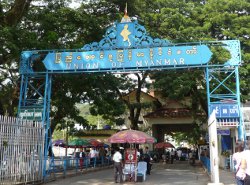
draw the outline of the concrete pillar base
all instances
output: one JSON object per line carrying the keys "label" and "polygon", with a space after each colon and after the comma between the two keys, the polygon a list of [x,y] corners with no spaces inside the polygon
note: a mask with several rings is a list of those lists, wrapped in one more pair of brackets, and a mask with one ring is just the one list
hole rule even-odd
{"label": "concrete pillar base", "polygon": [[209,183],[206,185],[224,185],[224,183]]}

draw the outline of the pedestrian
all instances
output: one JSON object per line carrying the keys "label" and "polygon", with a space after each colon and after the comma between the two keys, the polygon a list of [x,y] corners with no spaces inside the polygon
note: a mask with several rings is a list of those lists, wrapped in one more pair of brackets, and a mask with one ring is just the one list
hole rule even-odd
{"label": "pedestrian", "polygon": [[242,142],[238,142],[236,143],[235,152],[232,157],[233,159],[235,171],[235,175],[236,183],[238,185],[244,185],[244,179],[243,181],[244,176],[242,172],[241,171],[241,162],[242,158],[243,144]]}
{"label": "pedestrian", "polygon": [[147,175],[150,175],[151,169],[151,165],[150,160],[151,162],[151,157],[149,153],[149,148],[147,147],[145,147],[145,151],[143,157],[143,162],[144,160],[147,164],[147,172],[146,170]]}
{"label": "pedestrian", "polygon": [[166,155],[166,161],[169,163],[171,157],[170,152],[171,151],[167,150]]}
{"label": "pedestrian", "polygon": [[194,160],[193,151],[191,149],[188,154],[189,159],[189,163],[192,165],[194,165]]}
{"label": "pedestrian", "polygon": [[100,147],[99,152],[99,160],[101,161],[101,165],[104,165],[105,160],[106,156],[106,153],[104,147]]}
{"label": "pedestrian", "polygon": [[141,155],[138,149],[137,151],[137,161],[140,161]]}
{"label": "pedestrian", "polygon": [[183,150],[177,150],[178,161],[179,160],[181,159],[182,151]]}
{"label": "pedestrian", "polygon": [[175,153],[173,149],[172,149],[170,153],[171,157],[171,164],[173,164],[174,157]]}
{"label": "pedestrian", "polygon": [[119,172],[120,182],[121,183],[123,183],[122,176],[122,166],[123,168],[122,159],[122,154],[120,152],[118,146],[116,149],[115,147],[115,152],[112,159],[113,159],[114,163],[114,177],[115,183],[118,183],[117,178],[118,178],[118,174]]}
{"label": "pedestrian", "polygon": [[84,150],[83,152],[83,148],[81,148],[80,151],[79,156],[80,170],[81,172],[83,170],[83,166],[85,155]]}
{"label": "pedestrian", "polygon": [[244,185],[250,185],[250,156],[249,158],[250,154],[250,141],[249,139],[246,143],[246,148],[242,153],[241,167],[244,171],[245,170],[246,177],[245,177],[244,181]]}
{"label": "pedestrian", "polygon": [[97,153],[95,149],[96,148],[90,148],[89,156],[90,160],[90,166],[95,167],[96,163],[95,165],[96,161]]}

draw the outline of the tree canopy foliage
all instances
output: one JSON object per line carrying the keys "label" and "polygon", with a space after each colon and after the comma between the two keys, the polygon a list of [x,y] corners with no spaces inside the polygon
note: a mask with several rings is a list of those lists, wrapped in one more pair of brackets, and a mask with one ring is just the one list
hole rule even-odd
{"label": "tree canopy foliage", "polygon": [[[19,91],[19,83],[18,68],[21,52],[25,50],[46,49],[70,49],[81,48],[85,44],[95,41],[99,41],[107,28],[115,21],[121,20],[125,5],[124,1],[114,0],[103,0],[77,1],[77,6],[73,7],[72,1],[68,0],[1,0],[0,5],[0,103],[0,114],[15,116],[17,110]],[[242,65],[240,70],[242,102],[249,98],[250,78],[249,79],[250,66],[249,62],[250,56],[250,3],[246,0],[127,0],[129,16],[137,19],[147,30],[151,36],[169,40],[174,43],[181,42],[239,39],[241,43],[242,55]],[[88,124],[85,119],[79,116],[79,111],[75,104],[81,102],[88,102],[92,105],[91,114],[102,115],[108,119],[115,119],[124,112],[126,107],[130,110],[132,127],[137,129],[138,114],[140,113],[140,107],[133,109],[129,102],[122,102],[121,97],[124,91],[137,89],[139,98],[140,87],[145,85],[145,78],[148,73],[143,73],[135,85],[125,74],[118,77],[108,73],[104,74],[64,75],[54,75],[52,95],[52,127],[59,123],[66,122],[65,118],[74,120],[84,125]],[[187,70],[185,71],[163,71],[150,76],[155,78],[155,87],[161,90],[164,95],[178,99],[187,96],[193,97],[192,107],[195,111],[200,104],[206,112],[207,107],[206,103],[204,74],[200,71]],[[221,51],[217,51],[217,57],[227,57],[225,53],[221,55]]]}

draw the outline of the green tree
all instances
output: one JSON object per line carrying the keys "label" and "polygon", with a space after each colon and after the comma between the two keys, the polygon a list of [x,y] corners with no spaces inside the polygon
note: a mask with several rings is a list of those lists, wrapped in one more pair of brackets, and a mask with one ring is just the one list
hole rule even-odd
{"label": "green tree", "polygon": [[[137,1],[140,12],[139,16],[151,34],[163,38],[167,39],[174,43],[199,41],[237,39],[241,40],[242,52],[242,65],[240,69],[242,101],[249,99],[249,71],[249,40],[250,36],[249,29],[249,10],[250,3],[245,0],[235,1],[237,0],[216,0],[198,1],[194,0],[184,1],[171,0],[143,1]],[[204,80],[204,74],[200,71],[189,69],[190,70],[163,71],[155,74],[156,81],[155,85],[157,89],[162,89],[164,95],[175,99],[184,98],[184,96],[189,96],[193,98],[192,103],[194,112],[198,110],[194,107],[202,106],[203,110],[207,112],[206,98],[205,93],[206,86]],[[211,48],[215,53],[213,60],[217,62],[225,61],[229,54],[220,49]],[[233,86],[235,82],[230,82],[229,85]]]}
{"label": "green tree", "polygon": [[0,114],[5,115],[14,116],[16,111],[16,106],[18,102],[18,92],[19,88],[17,72],[17,66],[18,66],[17,62],[19,57],[20,51],[19,45],[20,43],[18,39],[18,24],[27,12],[30,6],[31,0],[27,0],[13,1],[1,1],[0,4],[0,64],[0,72],[1,70],[0,77]]}
{"label": "green tree", "polygon": [[[0,79],[0,114],[15,115],[18,102],[19,87],[18,70],[18,62],[22,50],[45,49],[64,49],[81,48],[85,44],[100,40],[106,29],[113,22],[121,19],[125,5],[124,1],[110,0],[81,1],[80,7],[72,9],[69,5],[70,1],[54,0],[2,0],[0,4],[0,68],[1,72]],[[189,0],[182,1],[174,0],[128,0],[128,7],[129,15],[138,19],[146,28],[151,36],[167,39],[173,42],[184,42],[206,40],[229,39],[237,39],[241,41],[243,63],[240,69],[242,98],[247,100],[249,93],[249,57],[249,29],[249,15],[250,3],[245,0],[209,0],[205,1]],[[121,105],[121,95],[124,89],[129,90],[136,89],[124,74],[120,79],[111,74],[86,74],[82,75],[53,75],[52,111],[52,129],[66,117],[84,125],[89,123],[78,115],[79,111],[74,104],[78,102],[89,102],[92,106],[92,113],[99,114],[115,119],[125,110],[123,105],[134,107],[125,102]],[[176,98],[186,95],[194,97],[193,106],[197,108],[199,102],[205,110],[206,104],[204,82],[199,79],[204,79],[203,73],[196,71],[185,72],[167,71],[163,75],[157,74],[159,82],[156,87],[164,90],[167,97],[172,89]],[[136,116],[131,116],[132,127],[136,129],[136,120],[140,106],[130,112]],[[40,63],[36,63],[36,68],[41,68]],[[137,81],[139,88],[142,78]]]}

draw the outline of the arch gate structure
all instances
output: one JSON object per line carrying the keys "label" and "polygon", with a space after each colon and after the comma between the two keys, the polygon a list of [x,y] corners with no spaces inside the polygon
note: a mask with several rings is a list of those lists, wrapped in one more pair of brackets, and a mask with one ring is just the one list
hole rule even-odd
{"label": "arch gate structure", "polygon": [[[39,50],[23,51],[21,55],[20,68],[21,81],[19,107],[18,108],[18,116],[24,119],[28,119],[41,121],[45,130],[45,140],[44,161],[43,174],[45,178],[48,173],[48,169],[46,169],[46,163],[48,156],[48,150],[51,145],[50,120],[50,108],[52,81],[53,74],[78,73],[121,72],[132,72],[150,70],[161,70],[182,69],[195,68],[204,70],[206,81],[209,116],[213,109],[215,109],[219,126],[232,126],[238,128],[238,139],[244,140],[242,117],[240,109],[239,67],[241,64],[240,42],[236,40],[210,41],[204,41],[189,43],[175,43],[157,38],[153,38],[147,34],[146,29],[136,21],[131,21],[129,17],[125,17],[121,22],[117,22],[107,29],[103,39],[99,42],[94,42],[77,49],[51,50]],[[228,51],[230,55],[230,59],[222,63],[211,60],[213,54],[210,47],[221,47]],[[228,82],[233,80],[235,84],[233,88],[228,86]],[[43,67],[38,68],[38,64]]]}

